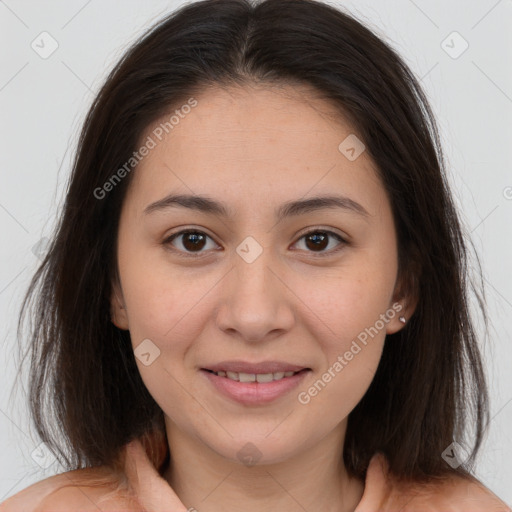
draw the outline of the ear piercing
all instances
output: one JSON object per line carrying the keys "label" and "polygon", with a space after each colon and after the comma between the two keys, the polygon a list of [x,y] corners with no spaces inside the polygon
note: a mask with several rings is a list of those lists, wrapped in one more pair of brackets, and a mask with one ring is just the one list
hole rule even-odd
{"label": "ear piercing", "polygon": [[404,324],[406,323],[406,318],[404,316],[400,316],[399,319],[400,322]]}

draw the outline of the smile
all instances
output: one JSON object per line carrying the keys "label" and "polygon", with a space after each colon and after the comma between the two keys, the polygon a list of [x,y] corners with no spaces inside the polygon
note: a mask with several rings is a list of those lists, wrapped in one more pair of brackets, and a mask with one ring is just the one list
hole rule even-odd
{"label": "smile", "polygon": [[268,373],[251,373],[224,371],[220,370],[216,371],[205,369],[201,369],[200,373],[204,375],[213,388],[223,396],[242,404],[247,405],[256,405],[267,404],[287,394],[300,384],[311,369],[306,368],[299,371],[295,371]]}
{"label": "smile", "polygon": [[257,373],[259,374],[239,372],[225,371],[214,372],[211,370],[205,370],[215,374],[220,377],[224,377],[235,381],[244,382],[258,382],[262,383],[269,382],[282,379],[286,377],[290,377],[298,373],[293,371],[284,372],[266,373]]}

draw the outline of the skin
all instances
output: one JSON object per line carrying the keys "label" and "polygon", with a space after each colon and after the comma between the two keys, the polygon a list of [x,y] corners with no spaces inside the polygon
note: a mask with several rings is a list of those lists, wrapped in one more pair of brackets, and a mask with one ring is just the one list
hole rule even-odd
{"label": "skin", "polygon": [[[322,510],[341,512],[353,511],[361,499],[365,483],[349,477],[341,460],[348,416],[366,392],[376,372],[386,335],[402,329],[398,316],[410,317],[416,304],[409,297],[399,296],[396,232],[388,198],[367,151],[351,162],[337,148],[355,130],[335,113],[332,106],[304,88],[288,86],[249,86],[226,89],[212,88],[195,97],[199,102],[142,161],[135,171],[121,213],[117,247],[120,281],[112,288],[112,321],[121,329],[129,329],[134,349],[147,338],[160,349],[160,354],[148,367],[136,360],[143,381],[164,413],[172,461],[165,478],[186,506],[201,511]],[[266,405],[242,405],[221,395],[198,369],[226,359],[242,359],[247,361],[282,360],[313,369],[300,387]],[[307,405],[299,403],[297,394],[307,389],[350,348],[352,341],[398,301],[403,307]],[[343,194],[366,208],[368,217],[340,208],[323,209],[276,222],[273,211],[284,202],[335,193]],[[146,215],[143,208],[171,193],[202,194],[225,203],[236,215],[226,218],[176,207]],[[249,264],[235,250],[248,235],[255,239],[264,252]],[[180,236],[165,244],[167,237],[184,229],[198,230],[210,237],[195,251],[188,237]],[[303,235],[314,230],[338,233],[347,243],[332,237],[317,250]],[[250,441],[262,455],[255,465],[245,466],[236,454]],[[143,141],[161,120],[147,128]]]}

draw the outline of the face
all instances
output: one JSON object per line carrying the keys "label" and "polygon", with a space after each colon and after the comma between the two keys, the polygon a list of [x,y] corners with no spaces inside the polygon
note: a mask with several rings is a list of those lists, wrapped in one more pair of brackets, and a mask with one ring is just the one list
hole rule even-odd
{"label": "face", "polygon": [[[141,378],[165,415],[167,428],[234,462],[250,447],[263,462],[283,461],[329,438],[343,441],[348,413],[358,404],[372,381],[380,359],[386,334],[400,330],[399,316],[411,314],[407,301],[397,295],[397,242],[390,204],[372,161],[354,136],[354,129],[342,119],[334,119],[332,106],[304,91],[286,86],[281,88],[212,89],[199,96],[195,107],[185,109],[164,138],[160,126],[169,116],[149,127],[141,140],[157,142],[136,168],[121,212],[117,250],[120,280],[112,292],[113,321],[118,327],[129,330]],[[307,370],[271,383],[240,383],[204,370],[234,359],[249,363],[278,361]],[[207,203],[169,201],[153,205],[170,195],[204,196],[221,207],[199,208]],[[339,205],[310,201],[324,196],[343,198]],[[300,206],[284,209],[297,200]]]}

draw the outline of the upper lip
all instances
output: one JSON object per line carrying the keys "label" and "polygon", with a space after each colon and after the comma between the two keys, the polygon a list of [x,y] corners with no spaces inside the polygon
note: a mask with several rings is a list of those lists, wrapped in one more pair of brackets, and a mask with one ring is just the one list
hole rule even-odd
{"label": "upper lip", "polygon": [[292,371],[296,372],[305,369],[311,369],[305,366],[293,364],[282,361],[266,361],[258,363],[251,363],[239,360],[229,360],[206,366],[202,368],[216,372],[221,371],[228,371],[240,373],[259,374],[268,373],[285,372]]}

